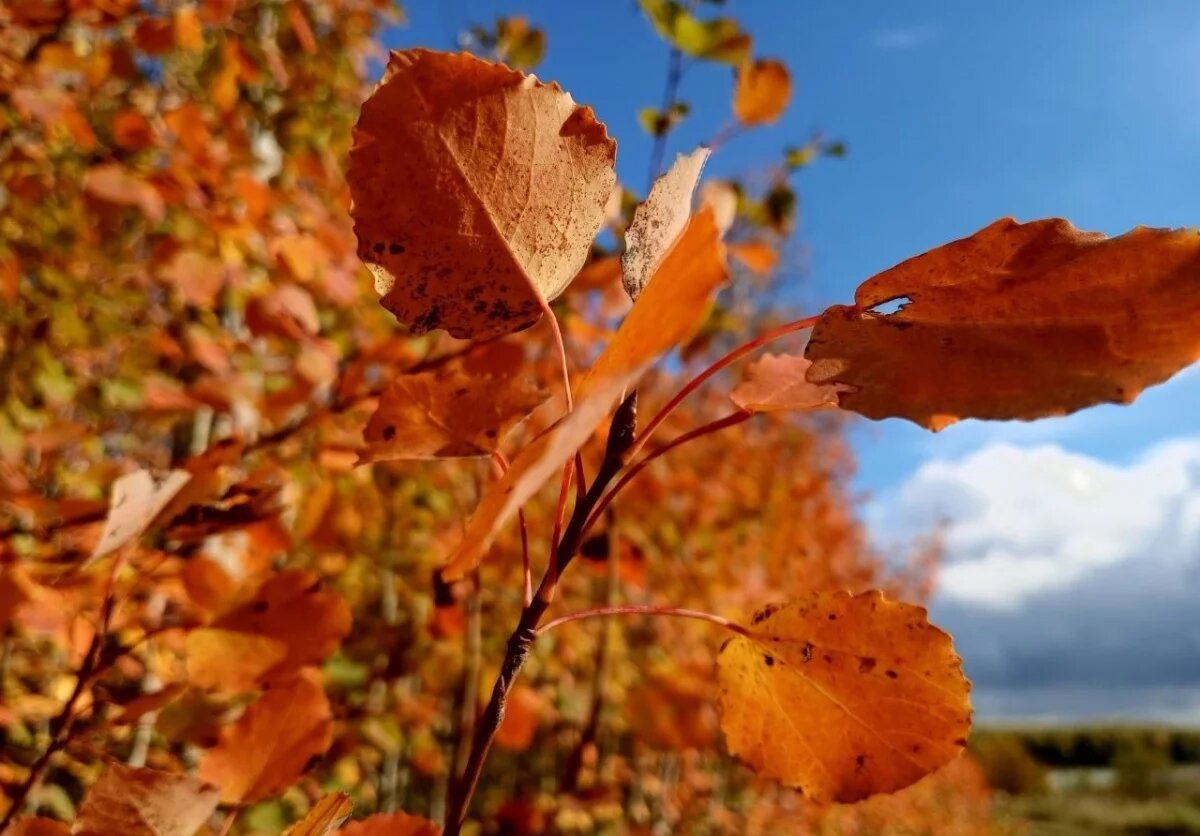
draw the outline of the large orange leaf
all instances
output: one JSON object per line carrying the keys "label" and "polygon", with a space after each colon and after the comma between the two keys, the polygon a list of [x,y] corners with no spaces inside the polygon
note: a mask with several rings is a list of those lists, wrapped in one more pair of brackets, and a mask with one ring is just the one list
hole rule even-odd
{"label": "large orange leaf", "polygon": [[193,777],[112,763],[88,792],[70,832],[84,836],[110,836],[115,833],[124,836],[192,836],[216,809],[219,794],[216,788],[204,785]]}
{"label": "large orange leaf", "polygon": [[[840,405],[874,419],[898,415],[936,431],[962,418],[1028,419],[1069,413],[1102,402],[1130,403],[1145,387],[1164,381],[1200,357],[1200,231],[1139,228],[1117,238],[1080,231],[1063,219],[1049,219],[1022,224],[1003,218],[973,235],[922,254],[871,278],[858,288],[855,307],[833,306],[822,315],[805,352],[813,364],[806,377],[812,382],[845,384],[855,389],[840,396]],[[872,312],[879,305],[902,298],[909,301],[894,314]]]}
{"label": "large orange leaf", "polygon": [[471,56],[418,49],[393,52],[383,81],[363,106],[355,131],[348,178],[352,190],[359,257],[370,266],[384,305],[417,333],[442,328],[465,338],[493,337],[526,327],[539,318],[542,302],[558,296],[583,265],[615,182],[615,145],[589,108],[580,107],[560,87]]}
{"label": "large orange leaf", "polygon": [[585,442],[627,389],[634,385],[655,359],[693,334],[705,317],[713,293],[727,277],[724,248],[710,211],[704,209],[694,217],[644,289],[614,337],[575,391],[575,410],[522,449],[502,478],[490,484],[468,525],[461,543],[442,573],[447,580],[456,580],[480,563],[500,529]]}
{"label": "large orange leaf", "polygon": [[798,788],[815,801],[853,802],[877,793],[893,792],[911,784],[957,757],[963,750],[970,727],[969,685],[949,636],[928,622],[924,608],[888,600],[875,590],[853,596],[845,592],[819,593],[804,601],[764,608],[755,615],[746,635],[727,640],[718,657],[721,723],[730,751],[761,774]]}
{"label": "large orange leaf", "polygon": [[203,688],[218,688],[231,691],[249,690],[256,683],[289,676],[303,666],[321,662],[334,651],[350,630],[351,614],[348,605],[336,592],[319,588],[316,576],[309,571],[296,569],[283,572],[267,580],[250,601],[218,619],[210,627],[191,630],[186,641],[188,675],[192,683]]}
{"label": "large orange leaf", "polygon": [[332,742],[331,710],[326,696],[313,671],[307,669],[291,679],[271,686],[256,703],[251,704],[237,722],[222,729],[218,744],[206,753],[199,765],[199,778],[221,787],[221,802],[232,804],[254,802],[276,794],[296,781],[305,770],[310,760],[326,751]]}
{"label": "large orange leaf", "polygon": [[360,452],[360,462],[478,456],[493,453],[504,436],[550,395],[528,372],[524,347],[518,342],[498,341],[484,344],[429,371],[395,377],[384,393],[364,432],[366,448]]}

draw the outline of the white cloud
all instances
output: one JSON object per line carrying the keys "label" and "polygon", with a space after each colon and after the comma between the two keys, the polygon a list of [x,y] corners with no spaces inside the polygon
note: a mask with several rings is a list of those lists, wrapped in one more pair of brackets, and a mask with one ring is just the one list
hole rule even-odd
{"label": "white cloud", "polygon": [[1108,567],[1131,560],[1173,520],[1179,536],[1195,545],[1200,527],[1200,438],[1162,444],[1129,466],[1116,466],[1051,445],[1023,448],[1005,443],[991,444],[957,462],[934,461],[924,465],[896,491],[881,497],[867,513],[877,538],[907,538],[938,521],[946,521],[946,559],[938,584],[942,600],[1012,611],[1034,597],[1065,590]]}
{"label": "white cloud", "polygon": [[938,40],[941,34],[941,27],[933,24],[924,24],[911,26],[887,28],[873,31],[870,36],[871,44],[878,48],[892,50],[910,50],[930,44]]}
{"label": "white cloud", "polygon": [[1127,464],[1114,464],[1048,444],[1027,448],[995,442],[957,461],[928,461],[898,488],[880,496],[867,507],[867,520],[880,543],[905,540],[943,521],[947,547],[932,610],[934,620],[951,632],[969,674],[979,687],[979,707],[984,716],[1015,716],[1181,718],[1200,711],[1200,699],[1184,700],[1179,695],[1200,692],[1200,625],[1196,615],[1200,592],[1200,435],[1160,443]]}

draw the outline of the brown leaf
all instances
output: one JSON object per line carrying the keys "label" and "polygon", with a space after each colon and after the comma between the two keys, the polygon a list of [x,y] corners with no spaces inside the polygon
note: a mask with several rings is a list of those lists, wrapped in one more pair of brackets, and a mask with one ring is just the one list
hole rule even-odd
{"label": "brown leaf", "polygon": [[[1117,238],[1079,231],[1064,219],[1049,219],[1022,224],[1003,218],[971,236],[915,257],[866,281],[857,290],[855,307],[833,306],[822,315],[804,354],[814,362],[806,377],[814,383],[837,383],[855,387],[840,396],[840,405],[874,419],[898,415],[936,431],[964,417],[1025,420],[1068,413],[1102,402],[1129,403],[1147,386],[1162,382],[1200,357],[1200,234],[1196,229],[1167,230],[1139,228]],[[871,309],[898,298],[910,300],[898,312],[883,315]]]}
{"label": "brown leaf", "polygon": [[724,249],[710,211],[704,209],[693,218],[627,316],[614,337],[576,389],[574,411],[522,449],[502,478],[490,483],[466,529],[462,541],[442,573],[447,580],[457,580],[480,563],[500,529],[589,438],[620,397],[662,354],[689,337],[704,320],[713,293],[727,278]]}
{"label": "brown leaf", "polygon": [[788,355],[768,355],[747,367],[743,381],[731,391],[730,399],[735,405],[747,412],[799,411],[838,406],[838,387],[834,385],[819,385],[808,382],[804,376],[812,363],[803,357]]}
{"label": "brown leaf", "polygon": [[786,108],[791,95],[791,80],[786,66],[783,62],[773,59],[760,59],[744,63],[738,70],[733,102],[734,113],[741,123],[748,126],[773,123],[780,117]]}
{"label": "brown leaf", "polygon": [[139,470],[123,475],[113,485],[108,516],[101,536],[91,555],[90,560],[96,560],[133,542],[148,530],[160,513],[191,478],[188,472],[180,470],[171,471],[161,482],[156,483],[149,471]]}
{"label": "brown leaf", "polygon": [[623,285],[632,300],[636,300],[660,263],[674,245],[687,223],[691,214],[692,199],[704,165],[710,154],[709,148],[701,147],[689,154],[679,154],[671,168],[667,172],[656,179],[645,201],[637,207],[625,236],[625,250],[621,259]]}
{"label": "brown leaf", "polygon": [[190,776],[142,768],[132,768],[116,762],[110,764],[95,785],[88,791],[70,832],[82,836],[192,836],[217,808],[219,792],[215,787],[207,786]]}
{"label": "brown leaf", "polygon": [[393,52],[382,83],[364,104],[355,130],[349,172],[359,256],[371,269],[384,305],[417,334],[443,327],[459,338],[488,338],[519,330],[538,320],[544,300],[554,299],[582,267],[614,184],[615,145],[589,108],[580,107],[559,87],[471,56],[416,49]]}
{"label": "brown leaf", "polygon": [[727,640],[718,657],[721,719],[729,750],[757,772],[799,789],[815,801],[854,802],[875,794],[900,790],[956,758],[964,749],[971,722],[969,686],[948,635],[928,623],[924,608],[887,600],[877,590],[854,595],[841,591],[815,594],[808,600],[763,608],[753,618],[748,635]]}
{"label": "brown leaf", "polygon": [[329,703],[314,671],[307,669],[293,678],[271,686],[258,701],[249,706],[237,723],[223,728],[217,745],[206,753],[200,762],[198,773],[202,779],[221,787],[221,802],[229,804],[249,803],[273,796],[295,782],[305,770],[311,759],[324,753],[332,743],[332,723]]}
{"label": "brown leaf", "polygon": [[389,814],[376,814],[357,822],[353,822],[337,832],[346,836],[440,836],[442,829],[429,820],[401,812]]}
{"label": "brown leaf", "polygon": [[481,456],[493,453],[506,435],[549,396],[549,392],[528,375],[524,346],[514,341],[493,341],[479,346],[426,372],[397,376],[387,387],[363,434],[367,447],[360,452],[360,462]]}
{"label": "brown leaf", "polygon": [[287,570],[267,580],[250,601],[215,621],[210,627],[191,630],[186,641],[188,677],[197,687],[239,691],[251,690],[256,683],[277,680],[291,675],[303,666],[321,662],[332,653],[350,630],[351,614],[348,605],[337,593],[319,588],[315,574],[305,570]]}
{"label": "brown leaf", "polygon": [[340,791],[326,795],[313,805],[303,819],[285,831],[285,836],[325,836],[344,822],[353,813],[353,804],[349,795]]}
{"label": "brown leaf", "polygon": [[162,196],[152,184],[126,169],[118,163],[106,163],[91,168],[84,176],[84,190],[93,197],[106,202],[124,206],[134,206],[140,209],[147,219],[153,223],[157,223],[165,217],[165,206]]}

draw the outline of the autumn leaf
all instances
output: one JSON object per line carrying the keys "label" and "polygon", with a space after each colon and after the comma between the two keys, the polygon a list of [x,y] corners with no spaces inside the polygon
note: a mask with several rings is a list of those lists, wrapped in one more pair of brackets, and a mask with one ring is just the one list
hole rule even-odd
{"label": "autumn leaf", "polygon": [[733,243],[728,245],[728,252],[731,257],[751,271],[760,275],[769,274],[777,266],[779,259],[779,254],[775,247],[764,241],[759,240]]}
{"label": "autumn leaf", "polygon": [[192,475],[182,470],[171,471],[157,484],[148,470],[137,470],[122,476],[113,484],[108,516],[100,538],[91,555],[90,560],[99,559],[135,541],[150,528],[158,516],[190,479]]}
{"label": "autumn leaf", "polygon": [[692,335],[704,319],[713,293],[727,278],[724,249],[710,211],[701,210],[692,219],[622,323],[619,330],[575,390],[575,410],[523,448],[503,477],[490,483],[469,523],[459,546],[442,572],[446,580],[457,580],[480,563],[500,529],[587,440],[622,395],[658,357]]}
{"label": "autumn leaf", "polygon": [[550,395],[529,373],[524,345],[513,341],[495,341],[475,347],[462,356],[451,358],[430,371],[398,376],[387,386],[364,432],[365,448],[360,453],[359,462],[464,457],[488,455],[497,450],[502,439]]}
{"label": "autumn leaf", "polygon": [[64,822],[44,817],[23,817],[17,819],[4,831],[3,836],[68,836],[72,832]]}
{"label": "autumn leaf", "polygon": [[116,205],[137,207],[150,222],[157,223],[165,217],[165,204],[162,196],[152,184],[117,163],[105,163],[92,168],[85,174],[83,183],[85,192],[95,198]]}
{"label": "autumn leaf", "polygon": [[285,831],[285,836],[325,836],[344,822],[353,813],[353,802],[348,794],[340,792],[326,794],[312,806],[304,818]]}
{"label": "autumn leaf", "polygon": [[842,591],[816,594],[806,600],[761,609],[744,635],[727,640],[718,657],[721,723],[730,752],[761,774],[798,789],[815,801],[854,802],[875,794],[900,790],[956,758],[964,749],[971,722],[969,687],[949,636],[928,622],[924,608],[888,600],[875,590],[853,595]]}
{"label": "autumn leaf", "polygon": [[89,789],[70,832],[82,836],[193,836],[217,807],[219,792],[215,787],[207,786],[190,776],[143,768],[132,768],[116,762],[109,764],[102,777]]}
{"label": "autumn leaf", "polygon": [[615,145],[589,108],[578,106],[567,93],[514,70],[470,56],[418,49],[393,52],[383,81],[363,106],[355,131],[349,173],[359,257],[371,268],[383,305],[416,334],[443,327],[455,336],[482,339],[520,330],[537,320],[545,303],[559,295],[584,264],[615,181]]}
{"label": "autumn leaf", "polygon": [[502,748],[516,752],[526,751],[531,746],[540,723],[543,710],[543,700],[537,691],[528,686],[519,684],[514,687],[507,700],[504,718],[496,733],[495,743]]}
{"label": "autumn leaf", "polygon": [[678,239],[691,215],[692,198],[704,165],[710,154],[709,148],[701,147],[689,154],[679,154],[671,168],[667,172],[656,179],[646,199],[636,210],[625,237],[625,250],[621,259],[623,284],[631,299],[636,300],[658,266]]}
{"label": "autumn leaf", "polygon": [[[899,416],[936,431],[962,418],[1025,420],[1069,413],[1101,402],[1129,403],[1146,387],[1164,381],[1200,357],[1200,234],[1196,229],[1167,230],[1140,228],[1115,238],[1080,231],[1063,219],[1025,223],[1003,218],[973,235],[910,259],[865,281],[856,292],[856,305],[829,307],[815,328],[804,355],[814,362],[806,376],[811,382],[844,384],[854,389],[840,395],[840,405],[874,419]],[[893,300],[908,300],[896,313],[882,314],[873,309]]]}
{"label": "autumn leaf", "polygon": [[387,814],[376,814],[360,821],[353,822],[338,831],[343,836],[440,836],[442,829],[429,820],[402,812]]}
{"label": "autumn leaf", "polygon": [[306,769],[311,759],[324,753],[332,742],[331,708],[313,670],[305,670],[288,680],[272,685],[257,702],[251,704],[236,723],[222,728],[218,744],[203,756],[198,769],[199,778],[221,787],[221,802],[229,804],[249,803],[273,796],[295,782]]}
{"label": "autumn leaf", "polygon": [[812,363],[803,357],[788,355],[768,355],[747,367],[743,381],[730,393],[730,400],[741,409],[748,412],[802,411],[823,408],[837,407],[839,386],[808,383],[805,375]]}
{"label": "autumn leaf", "polygon": [[733,110],[737,118],[743,125],[750,126],[773,123],[780,117],[786,108],[791,95],[791,82],[789,73],[785,64],[777,59],[759,59],[745,63],[738,69],[733,102]]}
{"label": "autumn leaf", "polygon": [[197,687],[239,691],[250,690],[255,684],[288,676],[303,666],[321,662],[332,653],[351,629],[350,608],[337,593],[319,588],[316,576],[310,571],[296,569],[283,572],[268,579],[250,601],[218,619],[210,627],[191,630],[186,640],[188,678]]}

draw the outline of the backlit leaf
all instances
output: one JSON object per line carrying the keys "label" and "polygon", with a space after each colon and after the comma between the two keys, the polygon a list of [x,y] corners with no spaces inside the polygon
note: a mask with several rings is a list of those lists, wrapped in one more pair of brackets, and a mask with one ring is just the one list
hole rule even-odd
{"label": "backlit leaf", "polygon": [[628,294],[635,301],[658,266],[675,243],[690,217],[693,194],[710,151],[702,146],[689,154],[680,154],[667,172],[656,179],[646,199],[636,210],[625,237],[625,251],[621,258],[623,283]]}
{"label": "backlit leaf", "polygon": [[838,386],[809,383],[804,376],[811,365],[810,361],[800,356],[768,354],[747,367],[744,379],[730,394],[731,401],[743,410],[750,412],[800,411],[822,408],[836,408],[838,404]]}
{"label": "backlit leaf", "polygon": [[426,372],[397,376],[388,386],[364,432],[365,448],[360,453],[360,462],[463,457],[490,455],[511,429],[550,395],[528,372],[524,347],[517,342],[495,341],[477,347]]}
{"label": "backlit leaf", "polygon": [[81,836],[109,836],[120,833],[124,836],[192,836],[217,808],[219,792],[215,787],[207,786],[190,776],[142,768],[131,768],[119,763],[111,763],[100,778],[89,790],[70,831]]}
{"label": "backlit leaf", "polygon": [[330,746],[332,739],[331,709],[323,689],[312,671],[304,671],[291,679],[271,686],[258,701],[250,705],[236,723],[222,728],[218,744],[204,755],[197,770],[200,778],[221,787],[221,802],[232,804],[252,802],[275,795],[296,781],[313,757],[323,754]]}
{"label": "backlit leaf", "polygon": [[113,485],[108,516],[101,536],[91,555],[92,560],[98,559],[135,541],[148,530],[160,513],[191,478],[191,474],[182,470],[172,471],[158,483],[147,470],[138,470],[121,477]]}
{"label": "backlit leaf", "polygon": [[727,640],[718,657],[721,722],[729,750],[757,772],[798,789],[815,801],[855,802],[874,794],[900,790],[956,758],[964,749],[971,722],[969,687],[949,636],[928,622],[923,608],[887,600],[875,590],[852,596],[845,592],[819,593],[804,601],[763,608],[754,617],[746,635]]}
{"label": "backlit leaf", "polygon": [[585,262],[615,181],[615,145],[589,108],[579,106],[559,87],[471,56],[417,49],[393,53],[383,81],[364,105],[355,131],[349,173],[359,257],[371,268],[382,303],[417,334],[441,327],[462,338],[487,338],[522,329],[538,319],[543,302],[559,295]]}
{"label": "backlit leaf", "polygon": [[587,440],[620,398],[659,356],[691,336],[704,320],[713,292],[727,279],[724,248],[710,212],[702,209],[692,219],[622,323],[616,335],[577,387],[575,410],[522,449],[502,478],[490,483],[464,533],[463,539],[442,573],[447,580],[456,580],[480,563],[500,529]]}
{"label": "backlit leaf", "polygon": [[[806,376],[811,382],[844,384],[854,389],[840,395],[840,405],[874,419],[898,415],[936,431],[962,418],[1025,419],[1065,414],[1102,402],[1129,403],[1146,387],[1166,380],[1200,356],[1200,231],[1139,228],[1115,238],[1080,231],[1063,219],[1025,223],[1003,218],[973,235],[922,254],[871,278],[858,287],[855,307],[833,306],[823,314],[804,352],[813,363]],[[908,300],[896,313],[878,313],[872,309],[894,300]]]}
{"label": "backlit leaf", "polygon": [[791,96],[791,81],[786,65],[777,59],[759,59],[743,64],[738,70],[733,102],[734,113],[741,124],[749,126],[773,123],[780,117],[786,108]]}

